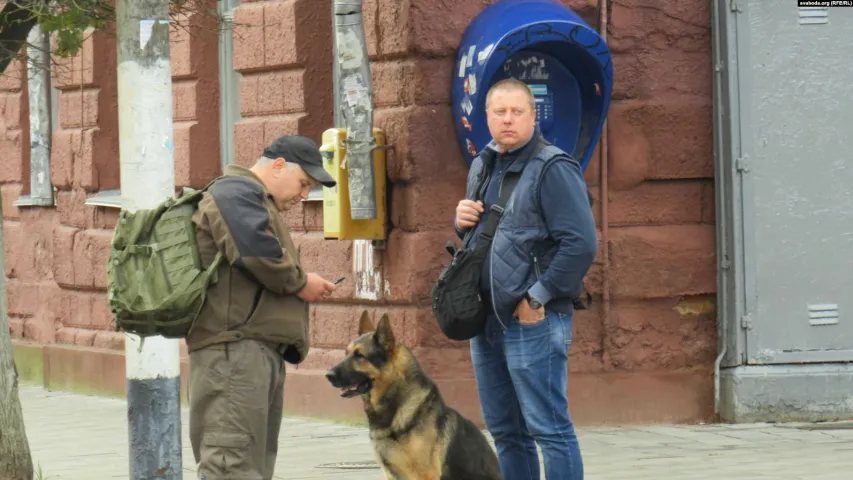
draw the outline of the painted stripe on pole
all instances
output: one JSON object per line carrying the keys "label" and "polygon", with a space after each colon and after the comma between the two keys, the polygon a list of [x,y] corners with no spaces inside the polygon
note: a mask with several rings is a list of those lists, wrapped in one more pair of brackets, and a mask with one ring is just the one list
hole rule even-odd
{"label": "painted stripe on pole", "polygon": [[144,340],[144,348],[140,351],[140,339],[137,335],[126,334],[126,373],[128,379],[137,379],[141,380],[150,379],[180,377],[180,353],[178,341],[158,337],[149,337]]}

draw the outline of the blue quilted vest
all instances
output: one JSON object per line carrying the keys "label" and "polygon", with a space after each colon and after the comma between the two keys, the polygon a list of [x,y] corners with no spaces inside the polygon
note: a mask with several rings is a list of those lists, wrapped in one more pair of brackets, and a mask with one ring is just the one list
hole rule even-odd
{"label": "blue quilted vest", "polygon": [[[567,154],[555,146],[547,143],[536,155],[531,156],[540,138],[537,133],[502,174],[522,172],[518,182],[506,205],[493,240],[490,252],[486,259],[490,264],[490,274],[487,280],[490,284],[492,316],[504,329],[508,326],[514,311],[526,292],[537,280],[542,271],[548,268],[557,251],[557,244],[551,238],[545,224],[539,199],[540,195],[541,173],[546,165],[560,158],[568,158]],[[466,191],[466,199],[481,200],[491,175],[491,168],[497,152],[487,146],[472,162],[469,172]],[[582,289],[582,283],[573,288],[573,296],[553,298],[547,305],[550,310],[569,313],[573,311],[572,300]],[[477,234],[465,237],[465,246],[473,247]],[[494,325],[487,325],[487,329],[494,328]]]}

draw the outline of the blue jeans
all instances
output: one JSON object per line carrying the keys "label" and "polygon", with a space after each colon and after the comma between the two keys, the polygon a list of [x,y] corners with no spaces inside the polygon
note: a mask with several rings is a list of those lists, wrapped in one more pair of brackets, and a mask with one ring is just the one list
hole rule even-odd
{"label": "blue jeans", "polygon": [[571,315],[546,310],[545,319],[533,325],[520,324],[517,319],[511,318],[506,331],[499,329],[488,338],[482,333],[470,341],[471,353],[483,417],[486,427],[494,439],[503,477],[512,480],[540,480],[540,467],[536,444],[540,446],[543,453],[546,480],[583,480],[583,466],[579,445],[568,413],[567,384],[567,365],[571,336]]}

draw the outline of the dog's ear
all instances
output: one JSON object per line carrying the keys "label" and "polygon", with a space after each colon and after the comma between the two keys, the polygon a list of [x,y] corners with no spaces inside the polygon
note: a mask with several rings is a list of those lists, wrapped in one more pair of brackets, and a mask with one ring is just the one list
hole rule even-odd
{"label": "dog's ear", "polygon": [[358,335],[361,335],[365,333],[372,332],[376,329],[375,328],[366,309],[362,314],[359,323]]}
{"label": "dog's ear", "polygon": [[383,314],[378,324],[376,331],[376,341],[387,351],[392,351],[395,347],[395,339],[393,331],[391,327],[389,318],[387,314]]}

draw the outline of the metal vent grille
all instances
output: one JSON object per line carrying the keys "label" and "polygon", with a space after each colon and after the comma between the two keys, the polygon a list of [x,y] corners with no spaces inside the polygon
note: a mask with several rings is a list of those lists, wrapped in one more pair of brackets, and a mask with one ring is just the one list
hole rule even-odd
{"label": "metal vent grille", "polygon": [[828,7],[798,7],[798,23],[801,25],[828,24]]}
{"label": "metal vent grille", "polygon": [[839,323],[839,319],[838,304],[815,304],[808,306],[809,314],[809,323],[813,326],[819,326],[834,325]]}

